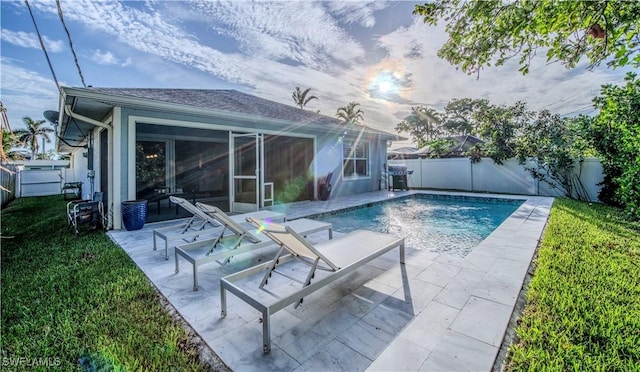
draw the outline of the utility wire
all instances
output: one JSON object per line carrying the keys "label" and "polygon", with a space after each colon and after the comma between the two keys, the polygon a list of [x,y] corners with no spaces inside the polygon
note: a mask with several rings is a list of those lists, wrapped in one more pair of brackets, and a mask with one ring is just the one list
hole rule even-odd
{"label": "utility wire", "polygon": [[58,12],[58,14],[63,26],[68,38],[70,48],[72,52],[74,58],[75,64],[79,73],[80,78],[83,85],[86,89],[87,86],[84,79],[79,63],[72,41],[69,30],[68,29],[64,20],[60,2],[61,1],[57,0],[56,1]]}
{"label": "utility wire", "polygon": [[55,73],[49,57],[44,44],[43,41],[42,37],[37,26],[33,13],[29,4],[27,0],[25,0],[25,3],[28,9],[35,28],[42,49],[44,53],[51,72],[59,93],[61,92],[60,86],[59,84]]}

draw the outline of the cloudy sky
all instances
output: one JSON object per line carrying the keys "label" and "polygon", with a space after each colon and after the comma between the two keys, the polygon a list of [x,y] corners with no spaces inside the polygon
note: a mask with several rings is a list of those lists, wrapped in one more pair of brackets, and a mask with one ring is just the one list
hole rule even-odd
{"label": "cloudy sky", "polygon": [[[411,106],[423,105],[440,110],[453,98],[488,98],[492,104],[510,104],[522,99],[534,110],[547,109],[563,115],[593,112],[591,101],[603,84],[622,82],[625,71],[600,68],[589,71],[583,65],[569,71],[557,63],[547,64],[543,53],[535,60],[528,76],[521,76],[515,63],[483,70],[479,79],[465,74],[437,57],[436,52],[447,39],[442,26],[429,27],[411,13],[417,1],[277,1],[273,2],[236,0],[225,2],[203,1],[103,1],[61,0],[62,13],[86,84],[99,87],[234,89],[293,106],[291,94],[295,87],[310,88],[319,99],[311,101],[306,108],[333,117],[337,109],[352,101],[360,103],[366,125],[393,133],[396,124],[409,114]],[[24,1],[1,0],[1,96],[12,129],[21,128],[23,115],[39,120],[45,110],[57,110],[58,100],[56,84],[38,39],[33,22]],[[60,86],[83,86],[55,1],[28,0]]]}

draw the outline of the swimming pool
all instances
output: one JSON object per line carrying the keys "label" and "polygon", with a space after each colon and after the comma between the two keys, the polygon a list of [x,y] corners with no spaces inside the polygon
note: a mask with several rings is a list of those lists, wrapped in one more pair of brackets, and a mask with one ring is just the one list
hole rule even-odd
{"label": "swimming pool", "polygon": [[524,200],[428,195],[422,194],[383,202],[342,212],[325,214],[314,218],[319,220],[332,223],[335,231],[346,233],[358,229],[364,229],[382,232],[404,237],[408,247],[450,254],[460,257],[465,256],[494,230],[522,204]]}

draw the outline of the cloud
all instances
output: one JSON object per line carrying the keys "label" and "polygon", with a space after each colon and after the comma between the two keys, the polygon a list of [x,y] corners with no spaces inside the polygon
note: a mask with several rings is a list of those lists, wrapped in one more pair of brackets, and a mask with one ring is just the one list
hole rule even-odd
{"label": "cloud", "polygon": [[334,18],[317,2],[259,2],[229,1],[217,2],[201,1],[194,4],[198,12],[210,19],[210,27],[218,33],[226,36],[237,42],[242,53],[248,56],[257,56],[275,61],[289,59],[312,68],[325,69],[333,63],[348,63],[364,56],[365,52],[361,45],[346,32],[338,26]]}
{"label": "cloud", "polygon": [[100,65],[118,65],[124,67],[128,66],[132,64],[132,58],[130,57],[123,61],[115,56],[112,52],[108,51],[102,51],[101,49],[97,49],[92,52],[90,59]]}
{"label": "cloud", "polygon": [[16,67],[8,58],[0,57],[0,66],[2,70],[1,80],[2,92],[2,103],[7,109],[7,114],[12,130],[23,128],[22,120],[23,116],[28,116],[36,120],[42,119],[42,113],[46,110],[52,109],[57,111],[58,103],[58,95],[54,80],[43,77],[33,72],[20,67]]}
{"label": "cloud", "polygon": [[326,6],[333,15],[338,17],[343,22],[347,24],[358,24],[364,27],[370,28],[374,26],[376,21],[374,14],[377,11],[384,9],[388,6],[388,2],[384,1],[354,1],[350,2],[338,1],[330,1],[325,3]]}
{"label": "cloud", "polygon": [[[416,83],[407,98],[411,100],[440,109],[453,98],[488,98],[491,103],[509,105],[519,101],[526,101],[530,109],[537,110],[548,109],[555,113],[565,113],[589,105],[601,84],[612,82],[620,79],[619,75],[606,68],[596,69],[590,72],[583,68],[587,65],[577,67],[573,70],[568,70],[559,64],[547,64],[543,56],[534,59],[529,74],[524,77],[518,70],[517,58],[509,61],[503,66],[486,68],[481,71],[479,80],[475,76],[468,76],[437,56],[437,51],[447,39],[443,26],[430,27],[423,24],[420,20],[416,20],[412,26],[398,29],[386,35],[381,35],[378,40],[379,46],[388,50],[389,59],[411,55],[416,58],[400,58],[405,64],[406,70],[412,73],[412,80]],[[420,49],[420,54],[412,52]]]}
{"label": "cloud", "polygon": [[[359,2],[263,2],[227,1],[169,2],[157,1],[119,2],[78,1],[65,3],[65,19],[83,25],[83,34],[97,35],[111,43],[109,47],[94,50],[92,57],[104,63],[130,67],[117,76],[127,76],[133,71],[136,77],[119,81],[114,77],[114,84],[145,84],[149,86],[182,87],[234,88],[293,106],[290,94],[295,87],[310,88],[320,100],[313,100],[307,108],[334,117],[336,109],[352,101],[360,103],[366,125],[393,133],[396,124],[410,112],[411,106],[426,105],[440,110],[453,98],[486,98],[495,104],[512,104],[518,100],[526,101],[533,110],[547,109],[564,114],[588,105],[602,83],[621,81],[619,76],[604,68],[589,72],[579,69],[568,71],[558,64],[546,65],[543,57],[533,64],[529,76],[522,76],[517,70],[517,61],[510,61],[502,67],[483,69],[480,79],[466,75],[437,56],[437,51],[447,39],[443,25],[429,27],[416,17],[413,24],[373,36],[373,48],[363,46],[364,29],[383,28],[375,16],[392,3],[371,1]],[[56,15],[55,7],[37,2],[38,10]],[[356,39],[353,29],[358,29],[360,40]],[[128,55],[124,63],[117,55]]]}
{"label": "cloud", "polygon": [[[20,47],[26,48],[41,49],[41,46],[37,36],[35,33],[29,33],[21,31],[13,31],[3,28],[0,35],[2,40]],[[62,51],[66,48],[64,42],[59,40],[50,40],[47,36],[43,36],[43,42],[48,52],[57,53]]]}

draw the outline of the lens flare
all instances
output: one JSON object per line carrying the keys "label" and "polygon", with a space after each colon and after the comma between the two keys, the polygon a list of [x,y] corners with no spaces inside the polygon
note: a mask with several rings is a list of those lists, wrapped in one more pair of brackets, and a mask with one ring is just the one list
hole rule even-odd
{"label": "lens flare", "polygon": [[257,231],[258,234],[267,229],[269,223],[271,223],[271,219],[268,218],[268,219],[263,220],[263,221],[258,228]]}

